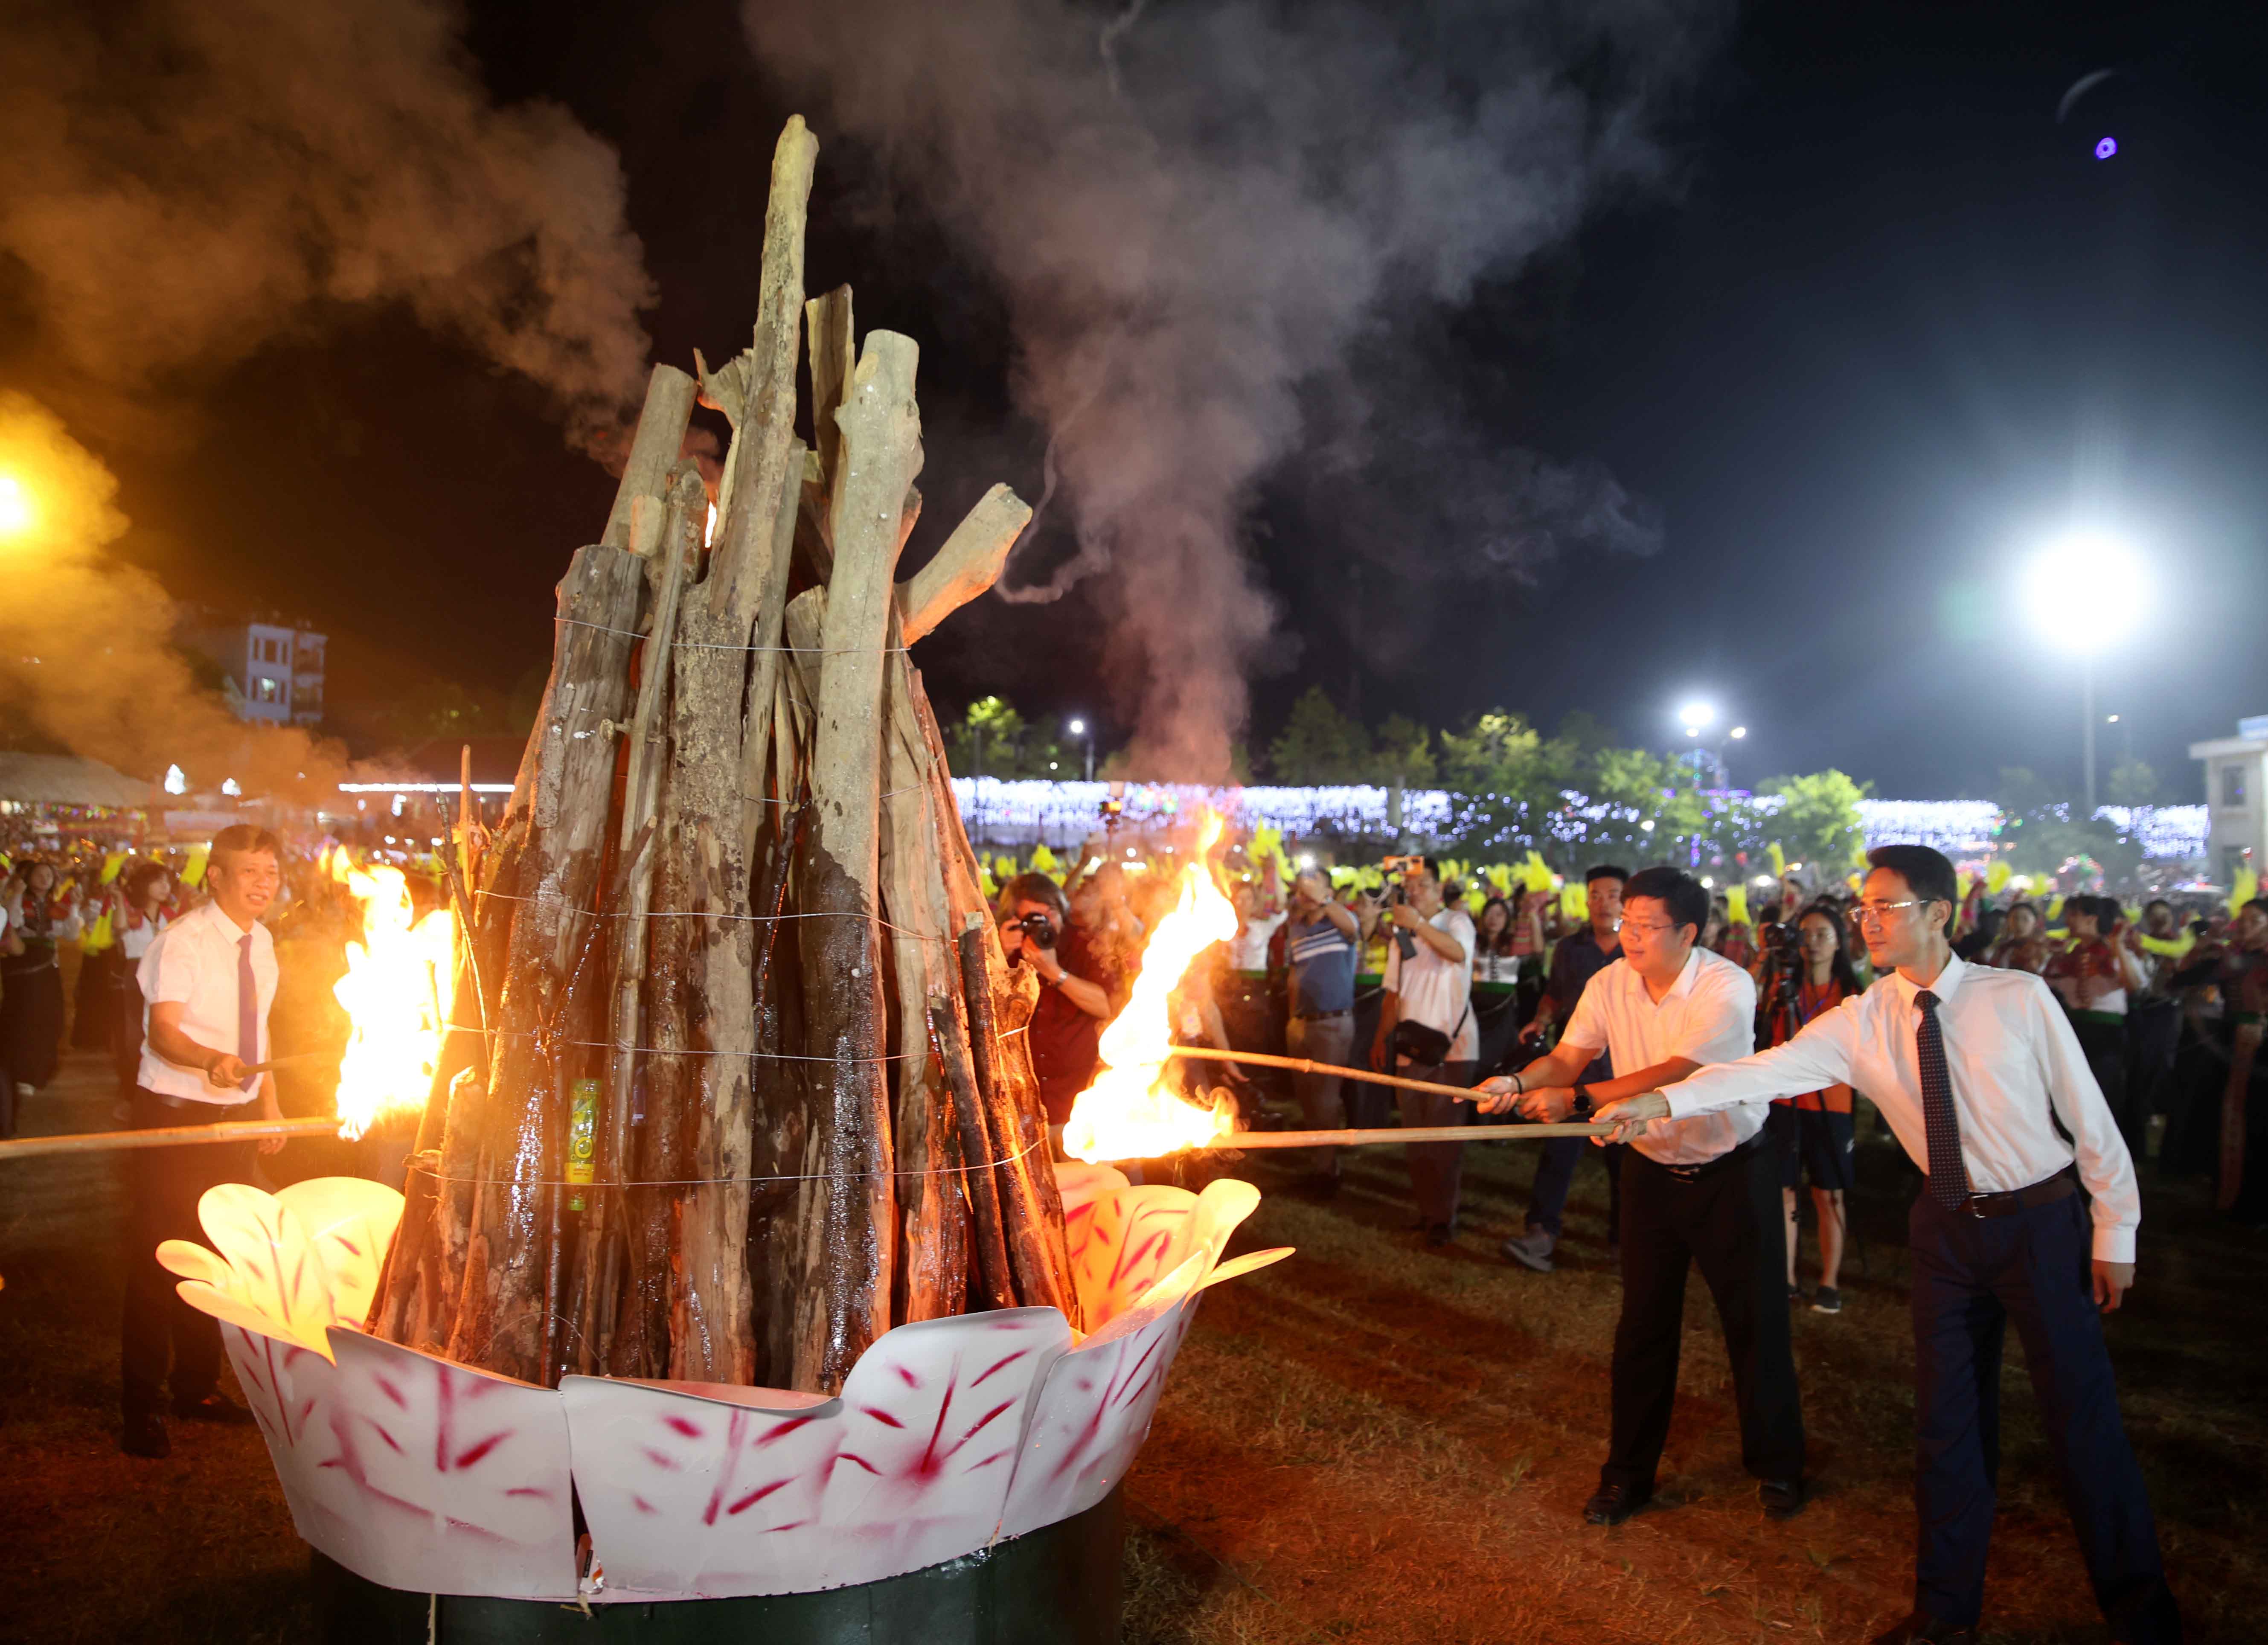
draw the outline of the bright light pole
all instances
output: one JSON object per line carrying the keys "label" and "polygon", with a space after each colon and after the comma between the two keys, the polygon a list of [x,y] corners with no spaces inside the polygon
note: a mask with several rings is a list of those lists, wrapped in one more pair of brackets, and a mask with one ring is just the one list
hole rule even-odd
{"label": "bright light pole", "polygon": [[1094,753],[1093,731],[1085,718],[1074,718],[1068,722],[1067,730],[1073,736],[1085,738],[1085,769],[1086,780],[1091,782],[1094,779]]}
{"label": "bright light pole", "polygon": [[2024,604],[2043,638],[2079,655],[2082,672],[2083,788],[2085,816],[2092,819],[2097,804],[2095,687],[2095,660],[2105,650],[2131,633],[2146,613],[2151,590],[2146,565],[2129,546],[2116,537],[2097,530],[2074,530],[2036,554],[2027,568],[2024,582]]}
{"label": "bright light pole", "polygon": [[1712,745],[1702,742],[1702,732],[1717,721],[1718,714],[1714,704],[1697,699],[1686,701],[1678,709],[1678,717],[1693,750],[1697,788],[1703,781],[1705,754],[1713,756],[1720,782],[1729,786],[1729,778],[1722,755],[1726,741],[1744,739],[1749,731],[1745,725],[1734,725]]}
{"label": "bright light pole", "polygon": [[27,532],[34,522],[36,514],[30,494],[21,481],[13,475],[0,473],[0,537],[13,537]]}

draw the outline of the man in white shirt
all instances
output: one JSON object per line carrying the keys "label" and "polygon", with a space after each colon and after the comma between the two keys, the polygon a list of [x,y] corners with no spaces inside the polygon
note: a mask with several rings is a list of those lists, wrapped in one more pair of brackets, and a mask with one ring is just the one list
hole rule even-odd
{"label": "man in white shirt", "polygon": [[1771,1098],[1845,1082],[1866,1092],[1928,1179],[1910,1215],[1917,1383],[1918,1545],[1914,1613],[1879,1637],[1874,1645],[1969,1645],[1979,1618],[1996,1487],[2001,1351],[2007,1321],[2014,1319],[2095,1594],[2124,1645],[2166,1645],[2181,1638],[2179,1612],[2166,1583],[2147,1492],[2122,1427],[2100,1316],[2117,1309],[2132,1280],[2139,1191],[2130,1155],[2060,1006],[2036,976],[1963,963],[1950,951],[1946,932],[1960,895],[1951,863],[1925,846],[1888,846],[1873,850],[1858,914],[1881,982],[1815,1019],[1782,1046],[1638,1094],[1600,1111],[1629,1137],[1728,1113],[1759,1112]]}
{"label": "man in white shirt", "polygon": [[[279,842],[265,831],[241,826],[225,830],[213,841],[206,878],[211,900],[169,926],[144,953],[136,973],[147,1005],[145,1035],[130,1112],[133,1129],[161,1128],[279,1116],[272,1074],[247,1075],[247,1067],[268,1060],[267,1021],[279,976],[271,935],[258,919],[275,900],[281,879]],[[162,1458],[171,1449],[163,1418],[170,1358],[170,1408],[183,1419],[228,1422],[249,1420],[245,1412],[217,1390],[222,1348],[214,1319],[183,1303],[153,1253],[166,1238],[201,1239],[197,1202],[210,1186],[250,1178],[253,1146],[233,1142],[136,1150],[129,1154],[125,1294],[122,1319],[122,1448],[132,1455]],[[282,1139],[261,1142],[260,1152],[274,1153]]]}
{"label": "man in white shirt", "polygon": [[[1383,980],[1383,1007],[1370,1055],[1373,1069],[1461,1087],[1470,1083],[1477,1063],[1478,1033],[1470,1011],[1472,960],[1476,940],[1473,922],[1462,910],[1446,907],[1438,863],[1431,857],[1412,858],[1403,877],[1402,899],[1385,910],[1393,927]],[[1425,1142],[1405,1147],[1418,1220],[1429,1245],[1444,1246],[1454,1239],[1463,1144]],[[1428,1093],[1397,1091],[1401,1123],[1405,1128],[1462,1125],[1469,1115],[1455,1099]]]}
{"label": "man in white shirt", "polygon": [[[1624,1290],[1611,1367],[1611,1440],[1599,1488],[1584,1508],[1590,1524],[1618,1524],[1650,1499],[1674,1405],[1688,1268],[1697,1263],[1716,1304],[1734,1379],[1745,1467],[1757,1480],[1767,1515],[1782,1520],[1802,1510],[1805,1444],[1784,1279],[1785,1240],[1777,1158],[1763,1139],[1765,1109],[1758,1105],[1649,1130],[1624,1159],[1619,1255]],[[1654,866],[1631,877],[1624,889],[1621,958],[1590,980],[1553,1054],[1512,1076],[1483,1083],[1481,1107],[1551,1122],[1589,1116],[1593,1105],[1653,1089],[1752,1050],[1756,991],[1744,970],[1697,944],[1710,909],[1708,892],[1682,870]],[[1576,1083],[1602,1049],[1624,1075],[1594,1084]]]}

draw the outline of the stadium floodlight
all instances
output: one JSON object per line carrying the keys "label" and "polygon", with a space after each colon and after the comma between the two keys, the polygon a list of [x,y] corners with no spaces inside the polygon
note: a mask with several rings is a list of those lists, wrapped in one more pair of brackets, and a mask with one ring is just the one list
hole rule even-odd
{"label": "stadium floodlight", "polygon": [[2095,675],[2095,661],[2103,652],[2132,635],[2147,615],[2152,603],[2152,580],[2146,561],[2124,538],[2104,529],[2088,527],[2069,531],[2036,553],[2024,567],[2021,590],[2024,606],[2040,636],[2053,646],[2076,654],[2081,659],[2084,791],[2085,815],[2091,819],[2096,807]]}

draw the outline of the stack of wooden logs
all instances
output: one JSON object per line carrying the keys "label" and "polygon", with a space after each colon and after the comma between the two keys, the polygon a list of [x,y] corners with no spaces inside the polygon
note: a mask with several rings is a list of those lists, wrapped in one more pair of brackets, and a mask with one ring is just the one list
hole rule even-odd
{"label": "stack of wooden logs", "polygon": [[[464,842],[454,871],[469,930],[460,1017],[481,1054],[429,1104],[406,1183],[409,1204],[368,1323],[381,1336],[539,1384],[574,1372],[836,1392],[861,1351],[893,1325],[982,1309],[1049,1304],[1079,1321],[1036,1082],[1021,1033],[1037,998],[1029,972],[1006,966],[953,797],[939,731],[906,649],[992,583],[1030,510],[996,486],[915,576],[895,574],[920,504],[915,342],[879,330],[856,347],[849,289],[804,301],[804,223],[817,145],[799,118],[783,133],[773,164],[754,346],[715,371],[657,367],[602,540],[577,552],[560,586],[554,668],[508,812],[492,841]],[[682,450],[696,399],[728,418],[733,433],[713,492]],[[799,341],[808,347],[811,442],[798,438]]]}

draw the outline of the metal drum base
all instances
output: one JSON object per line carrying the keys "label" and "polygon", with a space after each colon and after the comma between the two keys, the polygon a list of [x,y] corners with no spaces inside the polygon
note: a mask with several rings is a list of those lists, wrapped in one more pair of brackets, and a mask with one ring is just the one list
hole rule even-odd
{"label": "metal drum base", "polygon": [[1122,1600],[1123,1517],[1116,1489],[1103,1502],[1079,1516],[969,1556],[879,1582],[814,1593],[701,1600],[594,1604],[588,1611],[559,1603],[406,1593],[369,1583],[318,1553],[312,1555],[319,1638],[326,1645],[720,1645],[725,1641],[767,1645],[1117,1645]]}

